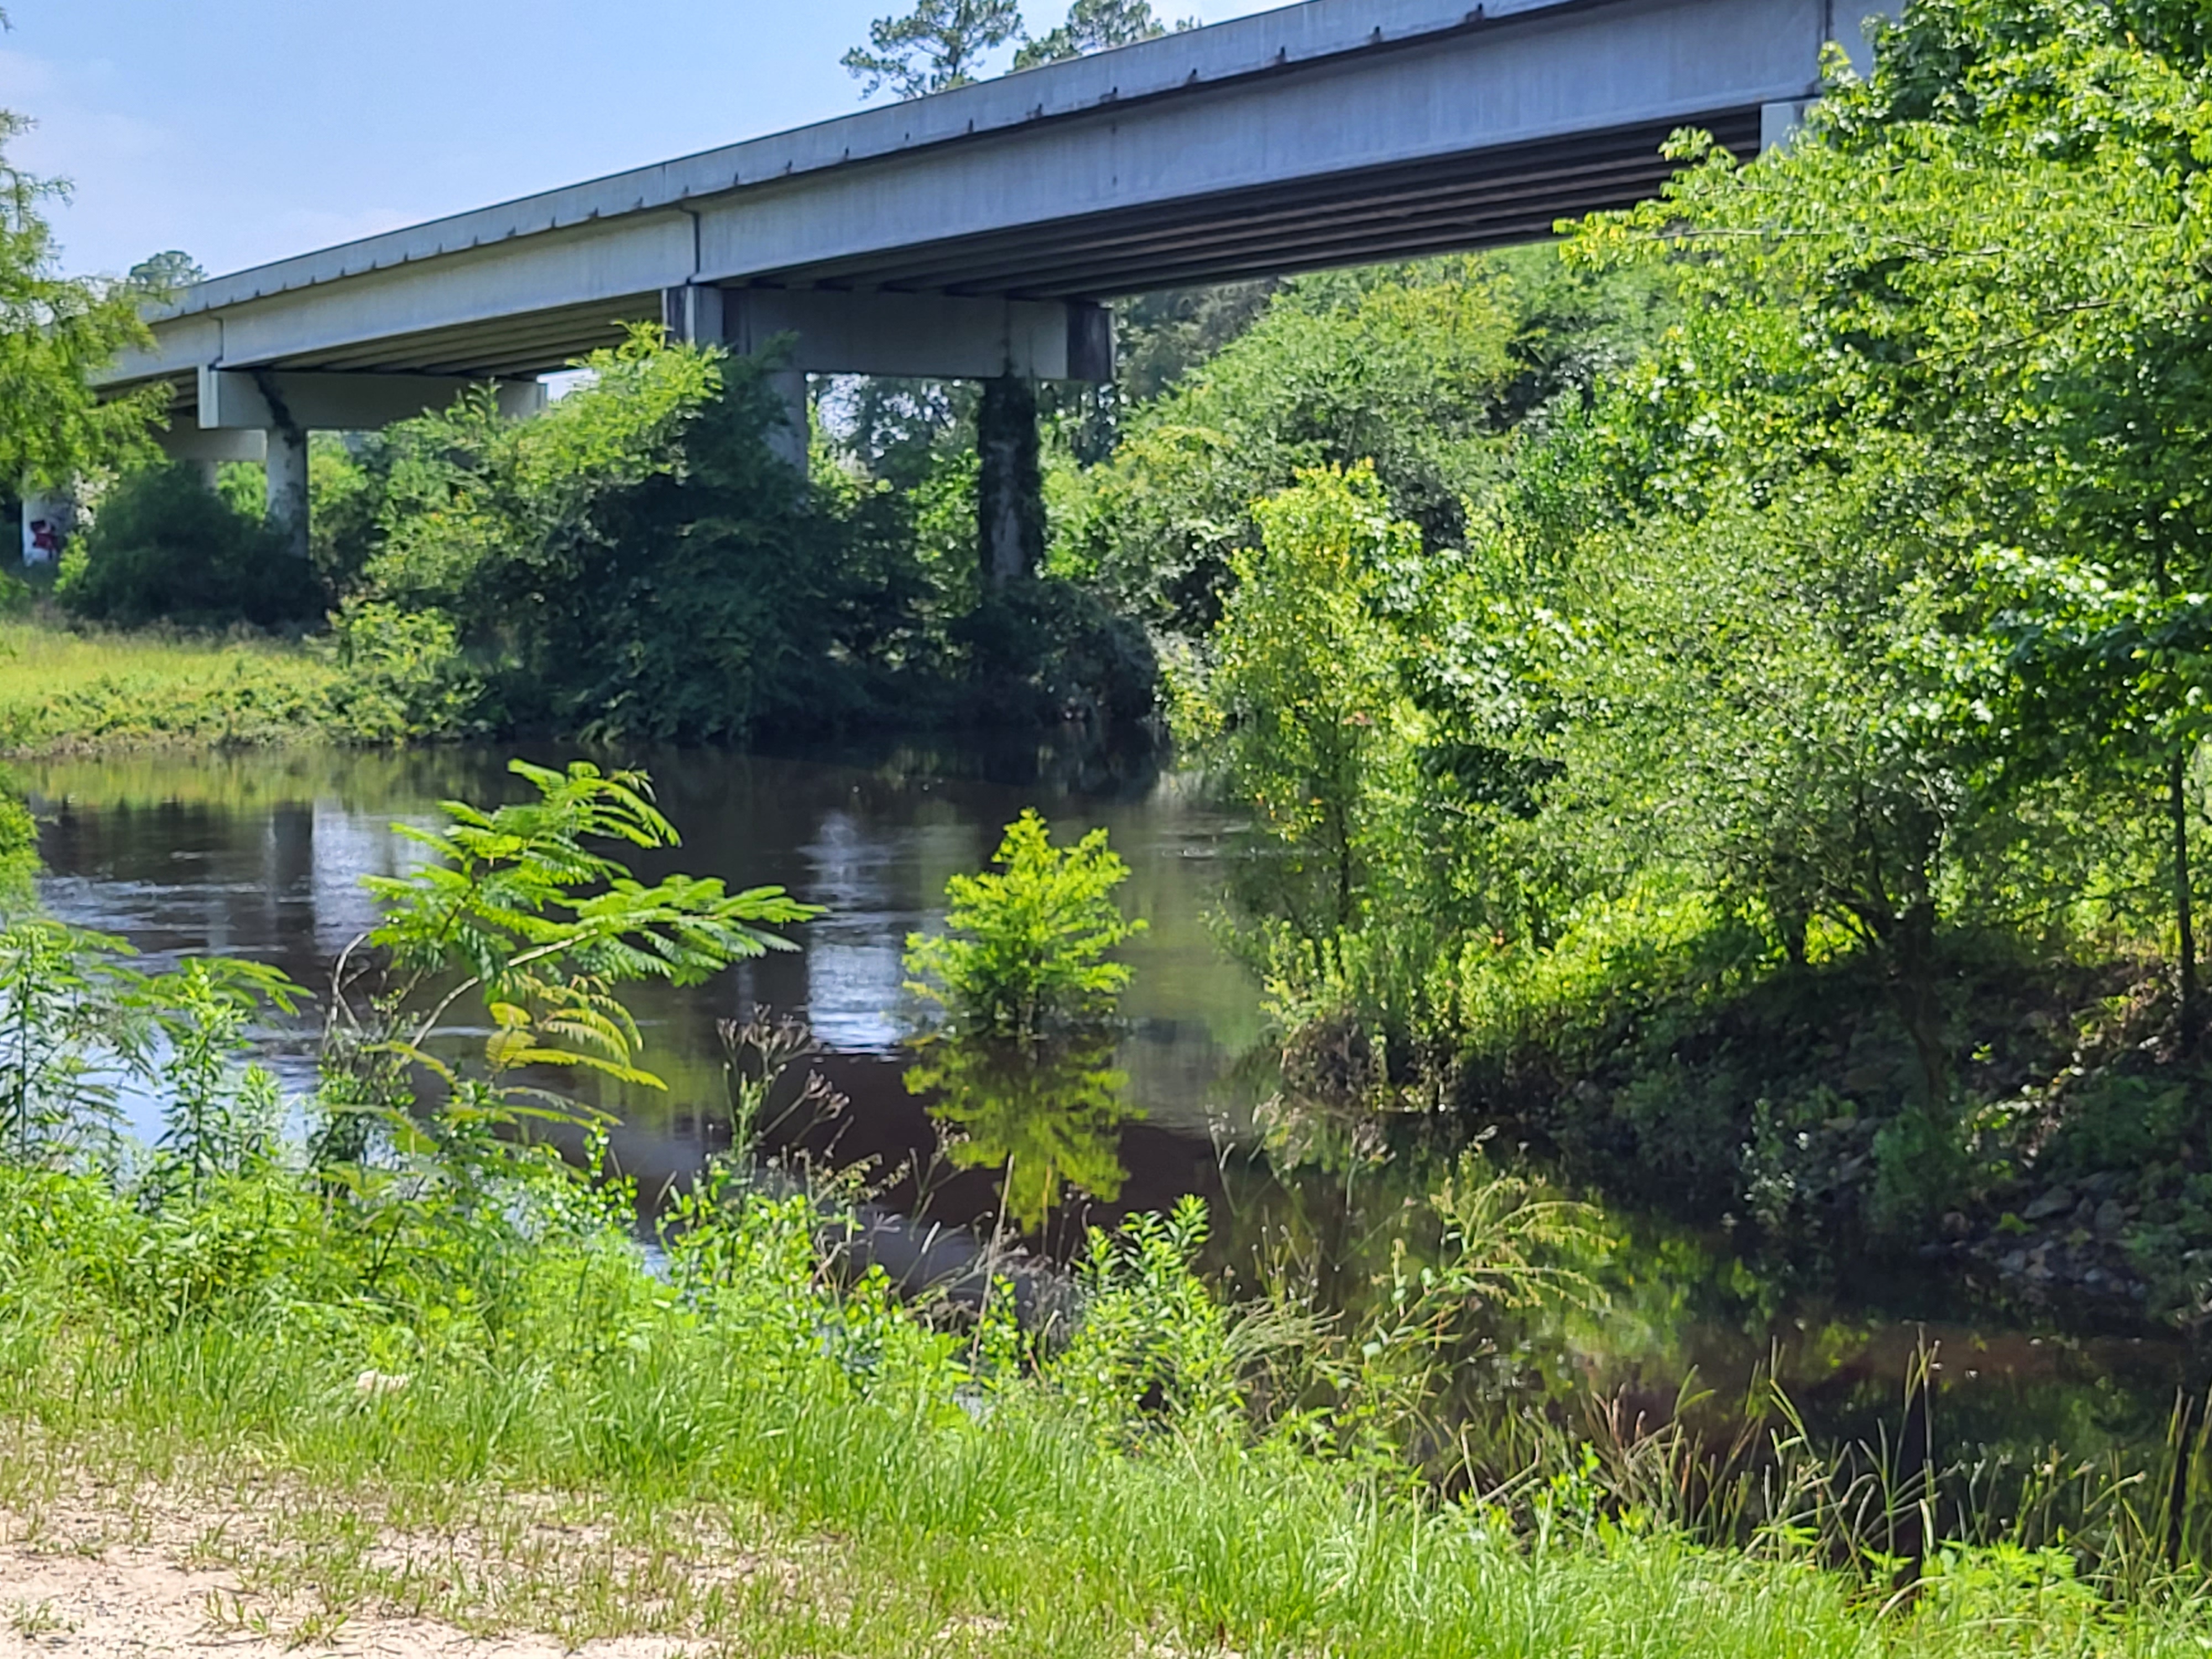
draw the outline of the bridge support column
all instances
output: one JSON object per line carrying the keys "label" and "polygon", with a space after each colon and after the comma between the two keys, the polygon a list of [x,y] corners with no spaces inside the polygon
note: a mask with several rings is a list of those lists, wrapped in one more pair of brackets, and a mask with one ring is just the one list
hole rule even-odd
{"label": "bridge support column", "polygon": [[260,464],[265,461],[265,437],[260,429],[207,430],[185,416],[169,428],[155,434],[156,441],[169,459],[191,466],[211,489],[216,486],[222,464],[233,461]]}
{"label": "bridge support column", "polygon": [[308,444],[306,433],[295,426],[272,427],[267,431],[265,511],[269,524],[283,532],[288,552],[305,560],[309,552]]}
{"label": "bridge support column", "polygon": [[[244,459],[258,447],[265,447],[266,511],[270,522],[283,528],[291,551],[304,559],[309,552],[307,433],[312,429],[367,430],[451,407],[455,399],[488,382],[444,375],[221,368],[209,364],[198,371],[197,431],[166,436],[163,446],[180,459]],[[545,386],[534,380],[494,382],[501,414],[517,420],[535,414],[545,406]]]}
{"label": "bridge support column", "polygon": [[21,563],[26,567],[56,562],[76,526],[76,503],[64,491],[46,489],[27,480],[21,487]]}
{"label": "bridge support column", "polygon": [[785,422],[768,434],[768,445],[772,453],[804,478],[808,475],[811,443],[811,413],[808,375],[803,370],[772,370],[765,379],[783,405]]}
{"label": "bridge support column", "polygon": [[977,493],[979,556],[986,582],[995,590],[1036,573],[1043,556],[1046,526],[1039,448],[1035,383],[1024,376],[1005,374],[985,380],[978,417],[979,474]]}
{"label": "bridge support column", "polygon": [[[662,290],[663,326],[671,342],[726,344],[742,355],[761,349],[771,336],[755,341],[746,326],[742,297],[732,306],[723,290],[709,285],[690,284]],[[811,438],[811,415],[808,377],[805,369],[787,368],[769,370],[766,380],[782,404],[785,418],[782,425],[769,433],[767,441],[771,453],[805,477],[808,470]],[[787,347],[797,344],[796,337],[784,343]]]}

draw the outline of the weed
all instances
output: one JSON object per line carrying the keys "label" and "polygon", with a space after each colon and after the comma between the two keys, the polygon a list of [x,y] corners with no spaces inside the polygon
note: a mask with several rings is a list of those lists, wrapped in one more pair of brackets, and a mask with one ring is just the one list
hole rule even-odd
{"label": "weed", "polygon": [[49,1598],[35,1603],[19,1598],[11,1605],[8,1618],[8,1627],[20,1636],[28,1639],[70,1628]]}

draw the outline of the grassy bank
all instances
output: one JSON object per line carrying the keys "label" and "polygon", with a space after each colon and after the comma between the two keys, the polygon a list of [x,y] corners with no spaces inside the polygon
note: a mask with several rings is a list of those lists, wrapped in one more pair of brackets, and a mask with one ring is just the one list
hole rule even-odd
{"label": "grassy bank", "polygon": [[206,1518],[184,1555],[234,1572],[251,1594],[226,1615],[240,1626],[276,1607],[280,1627],[309,1638],[346,1619],[428,1615],[475,1629],[549,1628],[570,1641],[642,1631],[737,1653],[1840,1655],[2201,1654],[2212,1618],[2190,1592],[2078,1581],[2065,1552],[1959,1551],[1935,1558],[1916,1597],[1826,1567],[1820,1542],[1778,1526],[1754,1549],[1717,1549],[1565,1474],[1501,1502],[1442,1501],[1386,1468],[1314,1455],[1231,1416],[1180,1409],[1186,1377],[1140,1376],[1127,1338],[1197,1352],[1191,1333],[1117,1322],[1028,1366],[994,1364],[991,1341],[938,1331],[870,1288],[834,1289],[801,1206],[744,1196],[701,1215],[666,1279],[653,1275],[613,1227],[540,1221],[532,1241],[416,1228],[381,1250],[289,1175],[241,1179],[159,1217],[82,1178],[11,1175],[0,1181],[0,1507],[26,1516],[66,1508],[88,1480],[105,1483],[120,1532],[149,1491]]}
{"label": "grassy bank", "polygon": [[231,639],[161,632],[75,631],[35,617],[0,620],[0,747],[15,752],[57,752],[149,744],[261,744],[315,735],[325,716],[331,669],[297,645],[248,637]]}

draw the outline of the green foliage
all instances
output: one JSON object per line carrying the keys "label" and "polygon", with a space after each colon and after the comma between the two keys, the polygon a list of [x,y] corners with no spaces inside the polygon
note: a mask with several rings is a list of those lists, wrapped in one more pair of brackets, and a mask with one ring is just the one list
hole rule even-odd
{"label": "green foliage", "polygon": [[1186,1196],[1170,1216],[1134,1216],[1113,1235],[1094,1227],[1079,1267],[1084,1300],[1082,1317],[1066,1348],[1054,1359],[1049,1374],[1077,1404],[1117,1436],[1150,1416],[1162,1425],[1220,1427],[1241,1417],[1245,1403],[1233,1320],[1193,1268],[1207,1233],[1203,1202]]}
{"label": "green foliage", "polygon": [[789,738],[872,722],[1048,725],[1069,717],[1134,723],[1150,712],[1154,666],[1142,634],[1066,583],[1043,581],[984,597],[975,566],[973,464],[924,441],[915,474],[874,478],[826,450],[811,489],[769,449],[766,435],[784,414],[758,363],[661,343],[648,330],[586,363],[593,378],[530,422],[504,422],[488,399],[392,428],[351,452],[325,447],[314,455],[319,566],[338,587],[332,723],[341,735],[376,742],[522,729],[626,740],[738,741],[767,728]]}
{"label": "green foliage", "polygon": [[[341,658],[359,677],[340,696],[364,734],[393,736],[466,710],[468,724],[521,724],[655,736],[724,736],[746,721],[761,659],[793,647],[777,624],[797,621],[809,593],[793,581],[797,487],[759,440],[776,410],[752,374],[727,398],[720,358],[690,349],[661,349],[645,336],[587,361],[597,380],[528,422],[502,422],[489,396],[388,430],[366,453],[367,482],[342,479],[348,490],[373,496],[351,507],[351,521],[368,526],[365,546],[332,548],[332,562],[360,572],[336,620]],[[689,483],[701,497],[678,520],[672,497]],[[770,562],[787,580],[762,580]]]}
{"label": "green foliage", "polygon": [[132,264],[126,279],[128,285],[146,296],[164,302],[175,297],[182,289],[206,280],[207,274],[204,267],[183,250],[167,249]]}
{"label": "green foliage", "polygon": [[1249,904],[1285,921],[1304,942],[1324,943],[1356,925],[1372,886],[1372,827],[1400,781],[1414,718],[1394,678],[1393,639],[1376,611],[1382,585],[1419,555],[1418,527],[1394,519],[1371,467],[1314,471],[1253,510],[1261,526],[1261,547],[1230,556],[1234,586],[1208,638],[1210,665],[1203,678],[1182,689],[1178,731],[1220,765],[1231,793],[1254,812],[1263,849],[1239,874]]}
{"label": "green foliage", "polygon": [[[1012,64],[1018,70],[1156,38],[1168,32],[1154,15],[1149,0],[1073,0],[1066,21],[1046,33],[1025,43],[1017,51]],[[1196,27],[1197,19],[1178,23],[1178,29]]]}
{"label": "green foliage", "polygon": [[997,871],[952,876],[945,888],[950,904],[944,933],[908,935],[905,962],[913,990],[949,1009],[962,1030],[1029,1041],[1056,1025],[1094,1024],[1108,1017],[1131,970],[1104,957],[1148,925],[1123,919],[1111,895],[1130,873],[1125,862],[1110,850],[1104,830],[1091,830],[1073,847],[1054,847],[1046,822],[1032,808],[1008,826],[993,860]]}
{"label": "green foliage", "polygon": [[0,769],[0,915],[14,911],[29,897],[38,861],[38,826],[15,780],[3,769]]}
{"label": "green foliage", "polygon": [[33,751],[177,743],[222,745],[257,744],[312,738],[325,728],[331,671],[317,655],[295,645],[264,640],[198,637],[160,632],[116,635],[97,630],[69,630],[34,619],[0,624],[0,747]]}
{"label": "green foliage", "polygon": [[[1501,1449],[1438,1434],[1431,1409],[1457,1363],[1485,1352],[1496,1313],[1579,1305],[1601,1244],[1579,1210],[1469,1157],[1430,1198],[1444,1249],[1425,1267],[1395,1250],[1376,1310],[1339,1331],[1280,1290],[1256,1307],[1226,1303],[1198,1269],[1207,1221],[1196,1200],[1091,1236],[1064,1341],[1032,1340],[1000,1292],[969,1340],[838,1254],[860,1218],[832,1199],[776,1190],[727,1162],[672,1199],[658,1264],[635,1247],[635,1190],[606,1173],[600,1136],[585,1170],[495,1134],[505,1067],[611,1054],[619,1004],[569,1002],[580,977],[692,976],[765,945],[757,926],[797,916],[678,877],[644,889],[607,849],[665,847],[672,836],[635,777],[520,769],[536,799],[491,810],[452,805],[429,870],[378,884],[391,975],[424,976],[408,1056],[448,1085],[365,1159],[310,1158],[270,1131],[267,1089],[234,1063],[245,1019],[290,991],[269,970],[198,962],[133,986],[167,1036],[145,1052],[168,1111],[174,1157],[150,1166],[0,1144],[0,1413],[33,1434],[42,1468],[98,1452],[109,1475],[240,1456],[361,1518],[367,1490],[476,1504],[519,1491],[664,1513],[840,1533],[872,1552],[858,1583],[929,1577],[928,1617],[901,1601],[899,1630],[989,1618],[992,1640],[1076,1654],[1158,1641],[1435,1656],[1563,1639],[1596,1650],[1632,1637],[1656,1652],[1771,1653],[1778,1628],[1821,1651],[1978,1654],[2000,1619],[2056,1652],[2118,1633],[2197,1638],[2203,1608],[2143,1570],[2162,1540],[2123,1503],[2067,1531],[2064,1571],[2032,1528],[1946,1550],[1921,1598],[1873,1620],[1850,1596],[1891,1567],[1796,1434],[1774,1441],[1771,1478],[1790,1527],[1695,1518],[1706,1466],[1675,1453],[1552,1437],[1518,1482],[1447,1498]],[[55,1040],[87,998],[102,942],[63,933],[10,945],[46,963],[7,988]],[[466,995],[489,1003],[484,1062],[459,1062],[429,1029]],[[761,1642],[758,1607],[708,1597],[687,1607],[704,1638]],[[342,1110],[359,1073],[331,1070],[319,1109]],[[779,1581],[778,1597],[849,1595],[806,1577]],[[501,995],[553,1018],[502,1019]],[[1651,1611],[1655,1585],[1695,1617]]]}
{"label": "green foliage", "polygon": [[483,728],[488,714],[483,681],[463,656],[455,625],[448,616],[435,608],[410,611],[387,602],[357,599],[347,601],[336,623],[337,659],[341,672],[330,694],[332,722],[338,732],[360,742],[388,743],[464,735]]}
{"label": "green foliage", "polygon": [[122,1168],[127,1162],[115,1121],[122,1089],[148,1090],[161,1103],[164,1128],[152,1158],[137,1176],[138,1195],[155,1206],[179,1191],[196,1201],[216,1177],[248,1176],[274,1153],[283,1115],[274,1078],[265,1068],[246,1062],[252,1017],[267,1007],[287,1016],[296,1010],[300,991],[282,972],[265,964],[222,957],[192,957],[171,972],[149,975],[128,966],[131,950],[118,939],[32,915],[0,930],[0,996],[5,1000],[4,1030],[0,1036],[0,1159],[20,1168]]}
{"label": "green foliage", "polygon": [[116,1105],[115,1073],[137,1048],[127,1013],[130,982],[120,963],[128,949],[121,940],[33,915],[15,920],[0,934],[0,999],[5,1004],[4,1059],[0,1059],[0,1090],[7,1157],[18,1166],[64,1159],[84,1150],[88,1139],[106,1131]]}
{"label": "green foliage", "polygon": [[1159,398],[1121,417],[1119,448],[1111,462],[1056,482],[1051,568],[1089,578],[1149,618],[1195,633],[1215,619],[1232,550],[1258,540],[1250,505],[1292,483],[1299,470],[1371,462],[1395,517],[1416,523],[1432,553],[1465,534],[1464,499],[1499,474],[1513,419],[1579,391],[1651,329],[1652,283],[1642,276],[1593,278],[1565,273],[1548,252],[1535,258],[1468,258],[1297,278],[1276,293],[1255,321]]}
{"label": "green foliage", "polygon": [[[251,1047],[250,1018],[265,1006],[288,1016],[295,1011],[300,990],[280,971],[269,965],[223,958],[190,958],[176,970],[143,981],[132,1000],[149,1012],[161,1051],[151,1078],[163,1102],[164,1132],[158,1144],[196,1199],[217,1176],[242,1176],[274,1152],[283,1124],[276,1079],[265,1067],[245,1060]],[[158,1184],[167,1172],[158,1166],[149,1180]]]}
{"label": "green foliage", "polygon": [[1011,725],[1034,730],[1074,723],[1103,735],[1139,739],[1156,712],[1159,665],[1151,640],[1142,628],[1110,608],[1080,584],[1048,578],[1017,580],[987,592],[946,629],[962,682],[956,714],[975,725]]}
{"label": "green foliage", "polygon": [[1116,302],[1114,312],[1116,340],[1115,392],[1139,406],[1165,392],[1243,334],[1263,313],[1280,284],[1277,280],[1264,279],[1140,295]]}
{"label": "green foliage", "polygon": [[1790,145],[1746,163],[1684,133],[1662,199],[1583,223],[1560,253],[1538,251],[1298,283],[1173,393],[1123,416],[1111,462],[1055,468],[1054,568],[1127,595],[1173,634],[1179,721],[1249,821],[1257,851],[1231,878],[1237,937],[1267,975],[1304,1092],[1283,1114],[1294,1139],[1352,1115],[1460,1106],[1477,1120],[1538,1127],[1576,1164],[1709,1210],[1750,1197],[1776,1231],[1921,1238],[1954,1209],[1968,1217],[2121,1097],[2068,1082],[2063,1044],[2007,1025],[2021,1010],[2072,1030],[2124,984],[2142,1008],[2144,1087],[2188,1089],[2202,1029],[2195,893],[2209,842],[2202,686],[2209,651],[2202,185],[2211,90],[2199,24],[2172,8],[2052,0],[1916,3],[1882,31],[1868,80],[1833,58],[1828,94]]}
{"label": "green foliage", "polygon": [[143,455],[149,426],[161,416],[167,393],[159,386],[111,399],[95,395],[88,379],[121,351],[145,343],[149,337],[138,315],[139,291],[131,285],[60,275],[59,250],[43,210],[66,193],[66,185],[27,173],[7,162],[3,147],[30,129],[27,118],[0,109],[0,477],[57,486],[87,471]]}
{"label": "green foliage", "polygon": [[[1245,1437],[1224,1351],[1243,1341],[1187,1270],[1200,1218],[1154,1218],[1105,1241],[1089,1329],[1042,1376],[996,1377],[985,1395],[955,1340],[865,1285],[841,1292],[817,1246],[822,1217],[804,1198],[775,1198],[726,1178],[685,1198],[662,1274],[647,1269],[611,1217],[568,1205],[554,1180],[538,1181],[490,1254],[454,1232],[411,1279],[386,1272],[311,1186],[276,1168],[151,1213],[89,1176],[0,1169],[0,1401],[38,1436],[44,1468],[82,1456],[112,1476],[233,1466],[288,1480],[287,1516],[319,1564],[307,1578],[338,1612],[426,1588],[374,1566],[392,1526],[507,1526],[518,1494],[560,1493],[565,1525],[672,1514],[789,1552],[774,1602],[702,1595],[669,1606],[689,1557],[658,1531],[650,1606],[597,1601],[559,1562],[497,1591],[573,1632],[738,1642],[768,1654],[819,1651],[825,1629],[863,1651],[921,1652],[948,1618],[988,1624],[991,1643],[1073,1658],[1168,1639],[1184,1648],[1284,1641],[1358,1657],[1454,1656],[1560,1646],[1674,1656],[1895,1653],[1907,1659],[1969,1659],[2002,1628],[2021,1654],[2195,1650],[2206,1613],[2191,1589],[2139,1571],[2153,1542],[2107,1518],[2051,1563],[2036,1536],[1945,1547],[1919,1597],[1882,1613],[1887,1583],[1822,1570],[1841,1537],[1832,1513],[1762,1531],[1754,1551],[1717,1549],[1675,1523],[1662,1493],[1687,1466],[1568,1449],[1515,1488],[1453,1499],[1406,1490],[1354,1463]],[[412,1603],[445,1617],[492,1606],[465,1598]],[[860,1558],[849,1575],[818,1540],[832,1533]]]}
{"label": "green foliage", "polygon": [[902,99],[911,99],[969,83],[987,54],[1019,36],[1022,27],[1018,0],[918,0],[914,10],[904,15],[876,19],[869,27],[869,46],[850,48],[839,61],[856,77],[866,78],[862,97],[872,97],[886,84]]}
{"label": "green foliage", "polygon": [[91,528],[65,552],[55,593],[64,609],[76,617],[131,627],[161,618],[193,625],[221,627],[238,621],[270,628],[319,617],[325,600],[312,570],[286,551],[283,537],[207,489],[189,465],[171,464],[145,467],[126,476],[102,497]]}
{"label": "green foliage", "polygon": [[[489,811],[448,801],[442,828],[399,827],[432,857],[404,875],[364,877],[381,910],[380,923],[345,953],[335,975],[323,1064],[335,1119],[325,1143],[337,1150],[358,1150],[371,1128],[387,1133],[410,1162],[418,1184],[456,1176],[465,1201],[477,1204],[511,1151],[500,1134],[534,1120],[579,1121],[589,1116],[568,1097],[528,1079],[545,1068],[588,1073],[649,1089],[661,1083],[636,1063],[642,1034],[617,995],[617,987],[641,980],[693,985],[734,961],[791,947],[769,928],[817,914],[772,886],[731,893],[720,879],[672,875],[647,886],[608,848],[665,848],[677,844],[675,831],[653,805],[646,776],[576,762],[560,772],[515,761],[510,769],[537,796]],[[476,1005],[483,1036],[473,1058],[446,1043],[454,1012]],[[432,1098],[421,1099],[416,1079],[428,1075]]]}

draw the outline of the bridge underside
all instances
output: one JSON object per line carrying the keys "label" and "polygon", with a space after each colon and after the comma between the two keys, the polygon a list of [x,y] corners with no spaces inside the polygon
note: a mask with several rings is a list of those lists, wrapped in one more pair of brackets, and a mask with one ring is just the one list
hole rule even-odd
{"label": "bridge underside", "polygon": [[[1654,195],[1672,170],[1659,151],[1668,133],[1683,125],[1702,125],[1740,155],[1757,150],[1761,113],[1755,106],[1545,141],[1383,170],[1369,170],[1191,201],[1166,213],[1157,208],[1084,216],[761,274],[752,288],[1085,301],[1161,289],[1526,242],[1548,235],[1558,219],[1630,205]],[[591,350],[618,342],[627,325],[663,319],[663,293],[656,289],[273,357],[265,365],[276,369],[508,379],[556,371]],[[196,387],[179,382],[179,409],[196,407]]]}
{"label": "bridge underside", "polygon": [[1328,177],[1310,177],[1265,189],[1014,229],[902,251],[897,257],[825,262],[777,273],[770,281],[794,285],[1089,301],[1164,289],[1529,242],[1550,235],[1558,220],[1631,205],[1656,195],[1674,168],[1659,153],[1668,135],[1683,125],[1705,127],[1739,155],[1757,153],[1762,112],[1754,106],[1676,121],[1642,125]]}

